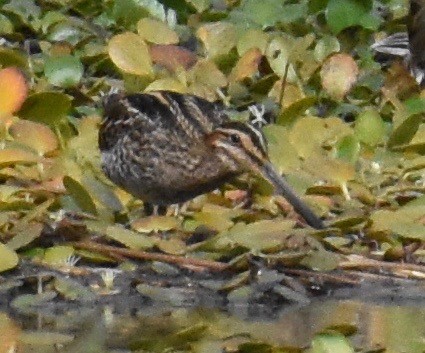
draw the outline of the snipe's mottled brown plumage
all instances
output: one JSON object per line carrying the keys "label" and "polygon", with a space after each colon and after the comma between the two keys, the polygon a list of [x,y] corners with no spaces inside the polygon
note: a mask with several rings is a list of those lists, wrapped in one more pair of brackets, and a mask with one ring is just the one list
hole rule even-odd
{"label": "snipe's mottled brown plumage", "polygon": [[111,94],[104,101],[104,118],[99,133],[99,145],[101,152],[103,170],[112,181],[136,197],[151,204],[164,205],[184,202],[196,196],[213,190],[242,173],[249,172],[262,176],[274,186],[277,192],[287,198],[294,208],[312,227],[323,228],[322,222],[295,194],[283,178],[277,173],[268,159],[265,139],[261,132],[250,125],[244,123],[231,121],[220,104],[210,102],[198,97],[165,91],[159,91],[146,94]]}

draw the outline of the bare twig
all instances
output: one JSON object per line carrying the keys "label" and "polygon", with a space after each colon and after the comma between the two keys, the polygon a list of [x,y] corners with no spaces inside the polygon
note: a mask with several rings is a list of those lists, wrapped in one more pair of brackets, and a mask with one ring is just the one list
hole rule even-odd
{"label": "bare twig", "polygon": [[347,256],[348,261],[343,261],[338,264],[341,269],[351,269],[374,268],[377,270],[381,270],[383,269],[387,270],[400,271],[416,271],[420,272],[425,273],[425,266],[421,265],[406,263],[398,263],[382,261],[371,259],[366,258],[362,256],[354,255]]}
{"label": "bare twig", "polygon": [[229,268],[229,264],[214,261],[198,259],[172,255],[156,253],[152,253],[143,251],[120,248],[89,241],[82,242],[76,242],[72,244],[74,247],[97,252],[116,258],[118,256],[148,261],[158,261],[182,266],[193,267],[201,267],[208,270],[220,272]]}

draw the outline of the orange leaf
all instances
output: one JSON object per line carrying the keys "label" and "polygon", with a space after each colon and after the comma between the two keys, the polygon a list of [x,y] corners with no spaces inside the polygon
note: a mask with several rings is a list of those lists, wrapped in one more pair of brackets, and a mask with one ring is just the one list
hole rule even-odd
{"label": "orange leaf", "polygon": [[7,67],[7,68],[0,70],[0,87],[7,87],[7,89],[0,89],[0,114],[10,114],[15,112],[19,110],[22,104],[27,97],[28,89],[26,81],[24,76],[22,72],[18,69],[14,67]]}
{"label": "orange leaf", "polygon": [[175,71],[179,67],[183,67],[184,69],[188,69],[194,65],[197,60],[197,56],[192,52],[182,47],[175,45],[152,45],[150,48],[150,54],[153,62],[158,65],[162,66],[166,68],[170,71]]}

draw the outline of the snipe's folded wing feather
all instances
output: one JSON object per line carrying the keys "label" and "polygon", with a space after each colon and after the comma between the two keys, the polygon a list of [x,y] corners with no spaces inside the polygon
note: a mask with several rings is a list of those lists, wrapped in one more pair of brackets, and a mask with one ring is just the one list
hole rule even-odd
{"label": "snipe's folded wing feather", "polygon": [[100,130],[99,146],[101,150],[109,149],[115,142],[131,131],[139,131],[144,135],[160,129],[164,132],[184,138],[200,139],[213,130],[229,120],[223,105],[209,101],[193,95],[185,95],[169,91],[156,91],[151,93],[127,95],[119,94],[108,95],[104,101],[104,118]]}

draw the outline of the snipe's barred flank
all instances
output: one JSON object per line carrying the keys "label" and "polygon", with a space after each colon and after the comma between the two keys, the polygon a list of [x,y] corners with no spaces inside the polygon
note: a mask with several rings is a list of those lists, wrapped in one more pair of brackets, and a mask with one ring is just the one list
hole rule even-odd
{"label": "snipe's barred flank", "polygon": [[277,172],[268,159],[266,142],[262,133],[251,125],[230,120],[223,106],[192,95],[187,95],[166,91],[158,91],[145,94],[134,94],[126,95],[117,93],[107,96],[104,101],[104,118],[99,131],[99,145],[101,152],[103,170],[112,181],[125,190],[145,202],[157,205],[166,205],[184,202],[196,196],[213,190],[243,173],[248,172],[260,175],[271,183],[279,194],[287,198],[297,212],[314,228],[323,229],[323,223],[295,194],[287,183]]}

